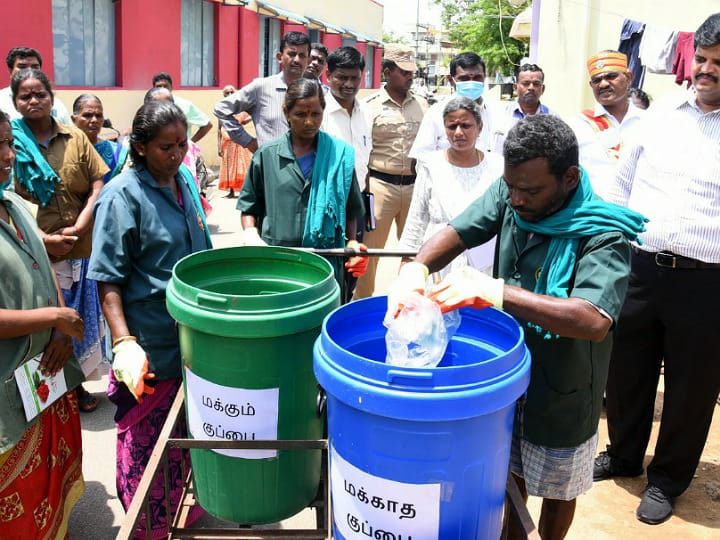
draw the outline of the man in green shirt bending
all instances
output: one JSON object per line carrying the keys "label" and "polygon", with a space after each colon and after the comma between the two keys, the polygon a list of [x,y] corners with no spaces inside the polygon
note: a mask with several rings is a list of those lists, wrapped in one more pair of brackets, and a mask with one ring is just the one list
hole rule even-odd
{"label": "man in green shirt bending", "polygon": [[[468,267],[433,287],[429,295],[446,311],[464,306],[485,307],[492,305],[513,315],[525,327],[526,341],[533,356],[530,385],[526,395],[518,402],[511,454],[511,472],[523,495],[544,497],[538,531],[544,540],[564,538],[573,520],[576,497],[592,487],[593,458],[597,443],[597,430],[610,353],[612,328],[620,311],[627,286],[630,252],[628,239],[634,239],[644,226],[643,216],[595,198],[585,170],[578,163],[578,143],[572,131],[561,119],[547,114],[525,117],[508,134],[504,147],[505,174],[462,214],[424,244],[414,261],[403,266],[390,298],[401,303],[408,291],[425,291],[427,273],[437,271],[465,250],[480,245],[497,234],[494,279]],[[520,538],[520,529],[511,516],[508,526],[509,538]]]}

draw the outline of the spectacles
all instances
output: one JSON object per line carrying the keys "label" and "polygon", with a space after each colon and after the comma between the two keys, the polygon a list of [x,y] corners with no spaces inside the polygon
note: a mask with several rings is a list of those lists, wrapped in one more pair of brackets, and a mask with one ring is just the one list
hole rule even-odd
{"label": "spectacles", "polygon": [[610,83],[616,80],[621,74],[620,72],[606,72],[608,73],[599,74],[591,77],[590,82],[591,86],[596,86],[600,85],[604,80]]}

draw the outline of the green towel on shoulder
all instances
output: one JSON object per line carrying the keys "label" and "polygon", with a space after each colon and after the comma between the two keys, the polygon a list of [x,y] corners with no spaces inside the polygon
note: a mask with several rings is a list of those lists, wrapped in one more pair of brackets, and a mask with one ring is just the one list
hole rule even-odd
{"label": "green towel on shoulder", "polygon": [[568,204],[557,212],[535,223],[524,221],[515,213],[516,224],[521,230],[551,237],[550,245],[534,293],[563,298],[568,298],[568,290],[576,262],[578,248],[582,238],[614,231],[622,232],[627,239],[640,242],[638,234],[645,231],[645,223],[649,220],[639,213],[628,208],[598,199],[591,186],[587,172],[580,166],[581,177],[576,191]]}
{"label": "green towel on shoulder", "polygon": [[318,134],[318,147],[312,174],[311,185],[302,244],[303,247],[326,248],[342,248],[345,244],[346,207],[354,172],[354,152],[353,147],[321,131]]}
{"label": "green towel on shoulder", "polygon": [[15,164],[15,175],[17,182],[26,188],[32,197],[38,201],[41,207],[45,207],[53,197],[56,185],[62,181],[44,157],[34,136],[23,119],[15,119],[11,122],[15,146],[17,153]]}

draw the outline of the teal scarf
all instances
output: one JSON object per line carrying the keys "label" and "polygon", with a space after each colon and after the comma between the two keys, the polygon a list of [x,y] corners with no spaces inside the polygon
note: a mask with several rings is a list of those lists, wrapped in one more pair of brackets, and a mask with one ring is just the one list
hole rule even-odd
{"label": "teal scarf", "polygon": [[203,208],[200,199],[200,195],[194,178],[189,170],[185,165],[181,164],[179,170],[179,177],[185,184],[192,197],[192,201],[198,216],[202,224],[205,235],[207,245],[207,249],[212,249],[212,244],[210,235]]}
{"label": "teal scarf", "polygon": [[12,170],[10,176],[8,180],[1,183],[0,184],[0,200],[4,200],[4,192],[10,185],[12,181]]}
{"label": "teal scarf", "polygon": [[39,146],[34,136],[23,119],[15,119],[11,121],[14,140],[17,153],[15,164],[15,174],[17,181],[27,189],[31,196],[39,202],[41,207],[45,207],[50,201],[54,195],[56,184],[60,183],[61,179],[48,163],[40,151]]}
{"label": "teal scarf", "polygon": [[535,288],[535,293],[564,298],[568,298],[568,290],[577,258],[577,253],[580,240],[584,237],[615,231],[623,233],[627,239],[639,242],[638,234],[645,231],[645,224],[648,220],[642,215],[628,208],[604,201],[597,198],[591,186],[587,172],[580,166],[581,177],[576,191],[567,205],[557,212],[535,223],[526,222],[515,213],[516,224],[521,230],[552,237],[543,267]]}
{"label": "teal scarf", "polygon": [[305,226],[303,234],[302,246],[318,248],[340,248],[345,246],[345,235],[346,207],[354,171],[354,150],[347,144],[321,131],[318,134],[317,152],[313,169]]}

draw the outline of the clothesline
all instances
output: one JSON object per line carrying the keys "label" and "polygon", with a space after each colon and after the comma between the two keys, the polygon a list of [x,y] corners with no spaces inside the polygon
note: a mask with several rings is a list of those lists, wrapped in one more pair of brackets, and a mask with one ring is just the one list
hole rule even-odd
{"label": "clothesline", "polygon": [[633,73],[632,87],[642,88],[645,72],[675,74],[675,82],[679,84],[686,80],[689,88],[691,82],[691,66],[694,55],[694,33],[675,30],[665,27],[631,19],[625,18],[621,29],[618,50],[627,55],[629,68]]}

